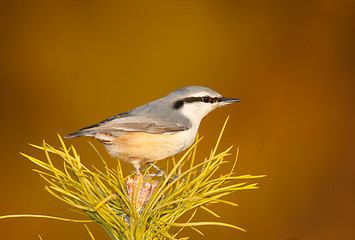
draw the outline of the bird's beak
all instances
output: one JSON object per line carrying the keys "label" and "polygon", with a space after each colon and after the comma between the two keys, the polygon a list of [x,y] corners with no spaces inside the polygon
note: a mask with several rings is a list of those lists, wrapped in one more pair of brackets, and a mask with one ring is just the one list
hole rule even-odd
{"label": "bird's beak", "polygon": [[242,99],[233,98],[229,98],[223,97],[222,101],[220,103],[223,105],[230,104],[234,103],[242,101],[240,100]]}

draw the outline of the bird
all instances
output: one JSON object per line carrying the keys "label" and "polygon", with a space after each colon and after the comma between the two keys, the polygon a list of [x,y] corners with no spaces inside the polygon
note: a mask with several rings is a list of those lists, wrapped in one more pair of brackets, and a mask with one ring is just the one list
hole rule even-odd
{"label": "bird", "polygon": [[87,136],[97,140],[104,144],[109,154],[115,158],[131,163],[135,168],[137,173],[140,173],[140,167],[150,162],[150,164],[177,154],[183,151],[192,145],[195,140],[196,136],[201,120],[211,111],[219,107],[241,101],[241,99],[224,97],[215,91],[206,87],[198,86],[188,86],[174,91],[164,97],[136,108],[132,110],[115,115],[93,125],[81,129],[64,137],[68,139],[83,136]]}

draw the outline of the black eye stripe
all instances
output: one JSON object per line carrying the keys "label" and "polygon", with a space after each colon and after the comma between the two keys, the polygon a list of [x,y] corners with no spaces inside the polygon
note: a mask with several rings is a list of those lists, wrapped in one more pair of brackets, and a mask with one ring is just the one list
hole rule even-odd
{"label": "black eye stripe", "polygon": [[184,103],[184,101],[183,100],[179,100],[175,102],[173,106],[174,109],[178,109],[182,107]]}
{"label": "black eye stripe", "polygon": [[216,97],[212,98],[208,96],[203,96],[205,97],[190,97],[182,99],[184,103],[202,102],[204,102],[204,98],[209,98],[209,102],[211,103],[220,102],[224,99],[221,97]]}
{"label": "black eye stripe", "polygon": [[[222,97],[215,97],[213,98],[208,96],[204,96],[202,97],[189,97],[176,101],[173,106],[175,108],[173,109],[178,109],[182,107],[184,104],[185,103],[203,102],[210,103],[220,102],[224,100],[223,99]],[[204,101],[206,97],[207,99],[208,97],[208,101]]]}

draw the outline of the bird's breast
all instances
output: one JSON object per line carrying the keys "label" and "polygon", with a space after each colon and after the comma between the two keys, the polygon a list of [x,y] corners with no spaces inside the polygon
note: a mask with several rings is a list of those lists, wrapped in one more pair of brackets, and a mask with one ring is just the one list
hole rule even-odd
{"label": "bird's breast", "polygon": [[179,132],[171,134],[154,134],[142,132],[131,132],[123,134],[113,140],[112,144],[107,144],[106,147],[110,154],[122,160],[129,161],[133,158],[137,158],[142,160],[144,162],[148,162],[160,160],[174,155],[182,151],[191,146],[195,139],[196,135],[196,131],[193,131],[193,128],[188,130]]}

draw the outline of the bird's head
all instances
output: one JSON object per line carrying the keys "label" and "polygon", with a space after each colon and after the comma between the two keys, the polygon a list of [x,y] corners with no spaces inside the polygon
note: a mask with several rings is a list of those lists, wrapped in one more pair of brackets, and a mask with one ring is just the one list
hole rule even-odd
{"label": "bird's head", "polygon": [[190,119],[191,122],[195,123],[199,123],[203,117],[216,108],[229,104],[234,103],[241,101],[240,99],[234,98],[228,98],[224,97],[220,94],[208,88],[199,86],[191,86],[182,88],[175,91],[165,97],[167,101],[171,104],[171,108],[175,111],[180,111],[185,116]]}

